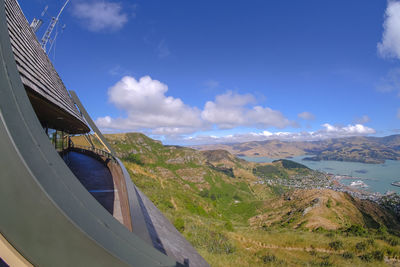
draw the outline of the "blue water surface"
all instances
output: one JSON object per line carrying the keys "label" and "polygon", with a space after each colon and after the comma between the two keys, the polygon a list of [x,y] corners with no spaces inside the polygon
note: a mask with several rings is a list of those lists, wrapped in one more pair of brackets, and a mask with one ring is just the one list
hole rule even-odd
{"label": "blue water surface", "polygon": [[[348,185],[352,182],[358,180],[362,180],[368,187],[362,189],[372,192],[379,192],[383,194],[389,191],[394,191],[400,194],[400,187],[393,186],[391,183],[396,181],[400,181],[400,161],[388,160],[381,164],[370,164],[354,162],[330,161],[314,161],[302,160],[306,157],[310,157],[312,155],[303,155],[287,159],[303,164],[312,169],[339,175],[353,176],[355,179],[349,179],[341,180],[341,183]],[[248,161],[263,163],[275,161],[275,159],[264,157],[240,157]]]}

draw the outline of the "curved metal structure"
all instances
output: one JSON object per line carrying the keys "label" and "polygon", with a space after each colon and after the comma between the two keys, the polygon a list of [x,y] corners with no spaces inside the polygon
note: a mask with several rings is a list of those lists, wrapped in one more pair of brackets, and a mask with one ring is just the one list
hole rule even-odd
{"label": "curved metal structure", "polygon": [[90,131],[79,112],[70,98],[64,84],[63,83],[51,62],[37,40],[35,34],[27,22],[18,4],[15,0],[3,0],[5,3],[7,25],[11,44],[17,68],[20,74],[20,78],[28,94],[31,103],[43,126],[57,129],[72,133],[85,133]]}
{"label": "curved metal structure", "polygon": [[[91,130],[74,104],[48,58],[44,58],[40,46],[35,37],[33,42],[32,30],[25,31],[27,23],[16,0],[0,0],[0,203],[0,256],[6,263],[29,266],[177,266],[185,265],[196,266],[208,265],[155,207],[133,184],[121,162],[115,157],[115,161],[123,175],[123,187],[128,197],[128,207],[132,232],[118,221],[93,198],[77,179],[55,150],[43,128],[49,126],[71,133],[83,133]],[[164,244],[165,250],[158,250],[151,235],[158,231],[161,237],[159,241]],[[150,230],[149,223],[157,219],[157,225]]]}

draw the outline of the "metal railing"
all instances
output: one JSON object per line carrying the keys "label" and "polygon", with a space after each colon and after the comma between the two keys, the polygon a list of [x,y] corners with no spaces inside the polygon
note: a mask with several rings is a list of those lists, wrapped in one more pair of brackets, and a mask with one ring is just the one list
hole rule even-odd
{"label": "metal railing", "polygon": [[102,156],[103,156],[114,161],[114,162],[118,162],[117,161],[113,155],[107,151],[94,147],[89,146],[77,145],[73,143],[71,143],[70,146],[72,148],[84,150],[90,151]]}

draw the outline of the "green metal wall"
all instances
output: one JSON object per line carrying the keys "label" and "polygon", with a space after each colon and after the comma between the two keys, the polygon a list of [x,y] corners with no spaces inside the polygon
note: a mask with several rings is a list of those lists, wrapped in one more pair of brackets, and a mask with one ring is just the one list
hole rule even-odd
{"label": "green metal wall", "polygon": [[113,218],[85,189],[74,176],[51,145],[34,112],[27,96],[18,71],[12,50],[6,21],[5,2],[0,0],[0,167],[0,233],[30,262],[36,266],[175,266],[176,262],[144,242]]}

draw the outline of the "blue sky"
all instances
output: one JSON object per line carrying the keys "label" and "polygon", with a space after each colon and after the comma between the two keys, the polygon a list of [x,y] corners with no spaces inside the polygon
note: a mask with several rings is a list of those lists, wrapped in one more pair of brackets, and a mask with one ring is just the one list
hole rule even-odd
{"label": "blue sky", "polygon": [[[59,29],[66,23],[66,28],[57,38],[56,49],[50,52],[50,57],[68,89],[76,91],[92,117],[104,132],[140,131],[166,143],[187,144],[242,141],[267,139],[306,140],[354,135],[390,135],[400,131],[400,3],[396,1],[371,0],[331,1],[309,0],[303,1],[153,1],[71,0],[61,18]],[[39,16],[45,5],[49,4],[48,15],[43,16],[46,24],[50,15],[56,15],[65,0],[20,0],[20,5],[29,21],[35,16]],[[47,23],[37,35],[42,35]]]}

